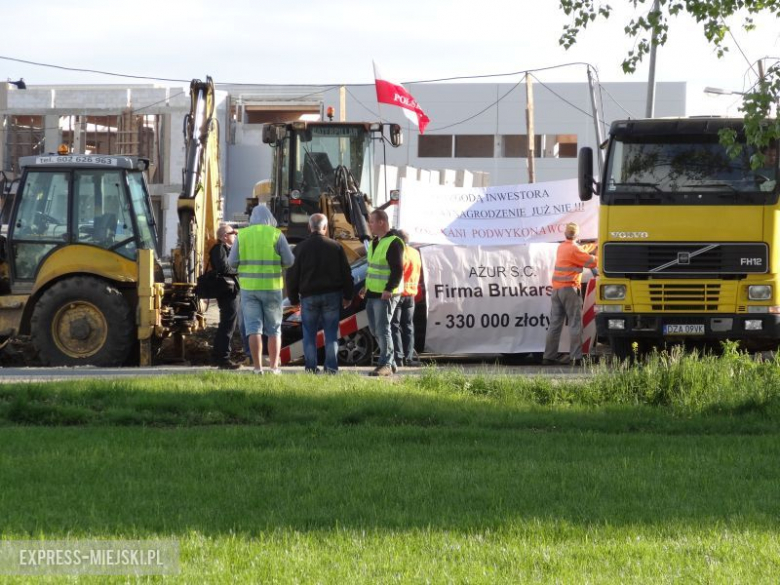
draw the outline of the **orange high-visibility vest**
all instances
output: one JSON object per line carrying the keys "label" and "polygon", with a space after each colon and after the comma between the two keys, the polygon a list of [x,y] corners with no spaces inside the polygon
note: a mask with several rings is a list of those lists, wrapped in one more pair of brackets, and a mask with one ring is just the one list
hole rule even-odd
{"label": "orange high-visibility vest", "polygon": [[556,255],[555,267],[552,280],[553,289],[559,289],[567,287],[580,288],[583,268],[595,268],[597,263],[596,256],[591,255],[586,252],[572,240],[566,240],[559,245]]}
{"label": "orange high-visibility vest", "polygon": [[418,286],[421,269],[421,257],[419,251],[407,245],[405,248],[403,265],[404,285],[404,290],[401,296],[415,296],[418,291]]}

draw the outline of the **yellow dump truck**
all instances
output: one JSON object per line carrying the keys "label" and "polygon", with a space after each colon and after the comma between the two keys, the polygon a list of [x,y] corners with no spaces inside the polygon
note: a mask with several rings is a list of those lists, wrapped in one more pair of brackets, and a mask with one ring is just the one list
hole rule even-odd
{"label": "yellow dump truck", "polygon": [[[580,151],[580,199],[589,200],[594,193],[600,196],[599,223],[599,284],[597,288],[596,318],[599,335],[607,338],[616,356],[630,357],[635,341],[638,346],[683,340],[703,341],[738,340],[750,347],[777,347],[780,340],[780,205],[778,201],[778,143],[772,142],[760,151],[746,144],[742,119],[706,118],[623,120],[611,124],[603,173],[598,183],[593,176],[593,151],[587,147]],[[734,130],[742,152],[734,159],[720,141],[721,130]],[[751,160],[763,160],[763,168],[751,169]]]}

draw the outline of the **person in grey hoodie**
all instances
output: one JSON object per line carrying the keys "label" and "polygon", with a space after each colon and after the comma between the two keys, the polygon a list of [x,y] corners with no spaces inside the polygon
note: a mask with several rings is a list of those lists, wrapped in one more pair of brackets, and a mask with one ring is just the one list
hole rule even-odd
{"label": "person in grey hoodie", "polygon": [[283,269],[292,265],[294,261],[293,253],[284,235],[276,226],[276,221],[269,209],[261,204],[253,209],[248,227],[241,229],[229,255],[228,263],[237,269],[241,292],[241,304],[245,327],[249,342],[255,374],[264,374],[262,359],[262,334],[267,336],[270,373],[281,374],[279,359],[281,340]]}

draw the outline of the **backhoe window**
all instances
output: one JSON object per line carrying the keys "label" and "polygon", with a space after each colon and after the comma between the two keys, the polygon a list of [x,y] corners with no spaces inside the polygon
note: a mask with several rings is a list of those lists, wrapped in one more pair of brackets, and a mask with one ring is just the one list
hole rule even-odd
{"label": "backhoe window", "polygon": [[68,185],[68,174],[64,172],[33,172],[28,173],[21,198],[20,209],[16,219],[16,237],[26,239],[64,241],[62,237],[67,235]]}
{"label": "backhoe window", "polygon": [[44,256],[59,245],[64,245],[68,238],[68,173],[58,172],[30,171],[27,175],[21,195],[20,205],[13,228],[13,237],[12,241],[15,278],[22,280],[33,279]]}
{"label": "backhoe window", "polygon": [[[300,139],[300,135],[296,133],[295,167],[293,171],[293,183],[292,188],[300,191],[303,199],[317,201],[322,193],[333,192],[337,167],[343,166],[350,171],[358,185],[363,178],[364,165],[370,164],[370,135],[363,127],[309,126],[313,138],[308,142]],[[363,190],[369,189],[369,185],[364,185]]]}
{"label": "backhoe window", "polygon": [[156,250],[156,231],[154,225],[154,219],[150,204],[150,201],[141,172],[129,172],[127,176],[130,190],[130,196],[138,227],[140,244],[143,249],[147,249]]}
{"label": "backhoe window", "polygon": [[88,244],[116,252],[130,259],[135,259],[135,234],[130,213],[130,206],[125,195],[124,182],[121,171],[87,170],[74,172],[73,185],[76,202],[75,211],[78,230],[74,230],[74,238],[78,243]]}

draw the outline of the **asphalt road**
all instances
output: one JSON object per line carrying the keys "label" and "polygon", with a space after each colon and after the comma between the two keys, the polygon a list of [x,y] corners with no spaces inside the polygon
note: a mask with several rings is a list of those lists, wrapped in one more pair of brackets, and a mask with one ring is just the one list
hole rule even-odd
{"label": "asphalt road", "polygon": [[[19,382],[42,382],[81,379],[109,379],[121,377],[134,378],[164,375],[185,375],[219,371],[214,367],[181,365],[179,366],[161,365],[153,367],[102,368],[90,367],[56,368],[34,367],[0,367],[0,383]],[[523,376],[582,377],[590,375],[588,368],[561,366],[513,366],[499,365],[472,358],[451,358],[437,362],[436,367],[441,370],[454,369],[473,374],[488,373]],[[340,372],[367,376],[372,367],[341,367]],[[304,366],[286,366],[282,368],[283,376],[296,375],[304,375]],[[396,376],[408,376],[419,375],[426,367],[400,368]],[[233,375],[242,376],[252,375],[251,367],[229,372]]]}

